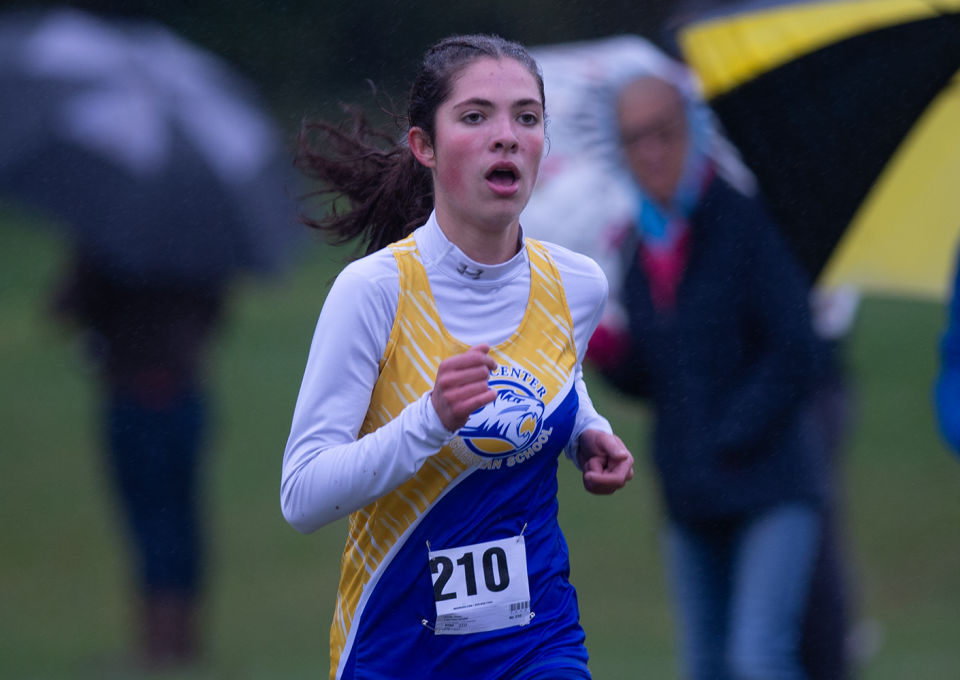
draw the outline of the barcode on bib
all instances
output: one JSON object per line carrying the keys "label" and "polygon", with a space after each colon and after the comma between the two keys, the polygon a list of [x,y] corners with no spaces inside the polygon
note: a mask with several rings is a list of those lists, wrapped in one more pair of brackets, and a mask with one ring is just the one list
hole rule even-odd
{"label": "barcode on bib", "polygon": [[529,609],[529,601],[522,601],[524,602],[515,603],[510,605],[510,611],[513,612]]}

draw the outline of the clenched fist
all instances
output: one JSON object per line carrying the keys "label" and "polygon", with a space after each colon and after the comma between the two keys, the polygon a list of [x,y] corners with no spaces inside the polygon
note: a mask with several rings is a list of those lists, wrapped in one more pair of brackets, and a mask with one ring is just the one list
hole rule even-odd
{"label": "clenched fist", "polygon": [[619,437],[598,430],[588,429],[583,432],[579,440],[578,462],[583,474],[584,487],[591,493],[602,495],[611,494],[624,486],[626,482],[633,478],[634,459]]}
{"label": "clenched fist", "polygon": [[497,392],[489,388],[488,381],[489,375],[496,367],[496,362],[488,354],[490,347],[486,344],[480,344],[470,348],[467,352],[445,359],[440,363],[431,399],[433,405],[445,428],[452,432],[457,430],[465,425],[471,413],[496,399]]}

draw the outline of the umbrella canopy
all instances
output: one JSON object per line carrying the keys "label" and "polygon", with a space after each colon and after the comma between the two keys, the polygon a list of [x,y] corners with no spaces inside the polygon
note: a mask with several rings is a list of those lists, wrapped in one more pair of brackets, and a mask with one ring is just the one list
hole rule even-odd
{"label": "umbrella canopy", "polygon": [[221,280],[240,268],[271,272],[285,263],[294,240],[293,204],[286,191],[288,161],[279,152],[277,131],[258,107],[252,90],[217,58],[193,46],[158,25],[141,22],[109,22],[71,9],[0,16],[0,195],[28,202],[55,214],[73,230],[78,247],[89,258],[131,277],[177,280]]}
{"label": "umbrella canopy", "polygon": [[844,0],[838,1],[757,2],[728,4],[683,26],[677,39],[685,58],[702,79],[705,95],[758,180],[793,249],[807,269],[827,285],[851,283],[875,290],[942,296],[947,292],[960,224],[960,78],[960,0]]}

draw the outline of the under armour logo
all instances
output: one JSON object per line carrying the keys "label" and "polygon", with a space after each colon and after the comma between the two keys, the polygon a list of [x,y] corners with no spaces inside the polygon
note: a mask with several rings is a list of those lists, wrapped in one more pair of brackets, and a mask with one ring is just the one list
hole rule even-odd
{"label": "under armour logo", "polygon": [[466,263],[461,263],[458,268],[458,273],[465,276],[469,277],[475,280],[479,278],[482,274],[484,270],[482,269],[478,269],[471,271]]}

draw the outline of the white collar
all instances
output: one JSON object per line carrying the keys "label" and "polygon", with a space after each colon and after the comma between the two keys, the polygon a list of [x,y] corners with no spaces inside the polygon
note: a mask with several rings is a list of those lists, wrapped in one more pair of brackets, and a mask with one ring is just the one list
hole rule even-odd
{"label": "white collar", "polygon": [[452,242],[448,239],[439,226],[434,212],[425,224],[417,230],[417,245],[424,265],[437,267],[442,273],[460,282],[483,285],[501,285],[528,270],[528,259],[521,227],[520,236],[521,247],[519,252],[508,261],[496,265],[480,264],[468,257]]}

